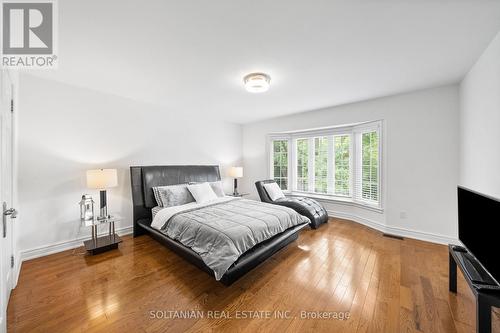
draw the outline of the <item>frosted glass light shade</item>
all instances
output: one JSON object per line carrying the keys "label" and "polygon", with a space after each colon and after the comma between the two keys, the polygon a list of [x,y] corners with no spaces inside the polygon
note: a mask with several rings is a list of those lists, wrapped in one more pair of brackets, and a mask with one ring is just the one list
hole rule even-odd
{"label": "frosted glass light shade", "polygon": [[241,167],[231,167],[231,169],[229,171],[229,176],[232,178],[242,178],[243,176],[243,168]]}
{"label": "frosted glass light shade", "polygon": [[255,93],[259,93],[264,92],[268,90],[270,86],[270,76],[264,73],[253,73],[246,75],[243,79],[245,87],[248,92]]}
{"label": "frosted glass light shade", "polygon": [[117,169],[95,169],[93,170],[88,170],[86,175],[87,183],[87,187],[93,189],[105,189],[117,186],[118,182],[117,181]]}

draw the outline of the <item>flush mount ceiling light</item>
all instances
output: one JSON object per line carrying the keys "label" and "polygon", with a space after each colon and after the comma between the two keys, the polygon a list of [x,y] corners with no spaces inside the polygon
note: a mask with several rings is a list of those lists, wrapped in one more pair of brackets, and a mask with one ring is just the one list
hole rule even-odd
{"label": "flush mount ceiling light", "polygon": [[245,87],[248,92],[257,93],[259,93],[264,92],[268,90],[270,85],[270,76],[264,73],[251,73],[247,75],[243,78],[243,79]]}

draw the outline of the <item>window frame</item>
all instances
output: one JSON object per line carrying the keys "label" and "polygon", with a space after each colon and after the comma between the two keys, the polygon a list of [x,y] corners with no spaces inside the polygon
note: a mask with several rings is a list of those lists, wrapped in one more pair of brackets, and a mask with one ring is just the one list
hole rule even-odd
{"label": "window frame", "polygon": [[274,150],[273,141],[288,141],[288,148],[287,157],[288,162],[287,169],[287,189],[282,191],[287,193],[290,192],[291,170],[290,171],[291,159],[292,157],[290,151],[291,150],[290,139],[288,136],[274,136],[268,140],[268,154],[267,152],[268,160],[268,169],[269,179],[274,179],[274,160],[273,156]]}
{"label": "window frame", "polygon": [[[360,205],[375,208],[382,210],[385,196],[383,190],[384,186],[383,171],[384,166],[383,150],[384,143],[383,138],[382,121],[378,121],[361,125],[354,128],[353,134],[355,141],[354,148],[355,152],[354,159],[354,164],[355,168],[353,171],[353,192],[352,197],[353,201]],[[358,160],[359,153],[362,153],[362,134],[371,132],[377,132],[378,136],[378,198],[378,202],[374,202],[370,200],[363,199],[361,195],[358,199],[358,194],[356,190],[355,182],[356,178],[355,174],[359,171],[361,171],[359,177],[362,177],[362,171],[357,168],[362,168],[362,162],[360,157]]]}
{"label": "window frame", "polygon": [[[348,134],[336,134],[331,136],[332,140],[332,147],[331,151],[333,164],[332,162],[331,166],[332,168],[331,173],[333,177],[331,182],[333,182],[332,187],[334,191],[333,195],[338,197],[349,198],[353,197],[354,187],[354,177],[353,176],[355,171],[354,166],[354,151],[353,147],[355,142],[354,141],[354,136],[352,132]],[[335,175],[336,166],[335,155],[335,144],[334,137],[348,136],[350,144],[349,145],[349,176],[350,174],[349,181],[349,195],[344,195],[335,193],[335,188],[336,184]]]}
{"label": "window frame", "polygon": [[292,138],[293,142],[293,149],[292,147],[293,153],[291,159],[291,170],[293,182],[292,189],[291,191],[302,192],[310,192],[306,191],[297,190],[297,184],[298,176],[297,169],[298,171],[297,149],[298,151],[297,144],[297,140],[303,140],[307,139],[308,149],[308,183],[307,181],[308,187],[308,191],[313,177],[309,169],[309,165],[314,165],[314,156],[310,153],[311,149],[311,142],[310,138],[296,137],[298,138]]}
{"label": "window frame", "polygon": [[[303,130],[268,134],[267,142],[268,172],[270,179],[274,179],[273,160],[273,141],[278,140],[288,140],[288,165],[287,180],[288,188],[284,192],[289,195],[297,195],[308,196],[322,200],[343,203],[353,204],[377,211],[383,211],[385,194],[384,191],[384,161],[383,148],[384,144],[383,129],[383,120],[379,120],[362,123],[310,130]],[[363,133],[371,132],[376,131],[378,135],[378,202],[359,199],[356,192],[356,182],[358,166],[361,162],[361,158],[357,156],[360,152],[362,142],[360,142]],[[348,135],[350,139],[349,151],[350,195],[335,194],[335,164],[334,137]],[[328,136],[328,174],[327,178],[328,184],[328,188],[331,189],[331,193],[318,193],[314,192],[314,158],[315,154],[314,147],[314,137]],[[303,191],[297,190],[297,139],[308,139],[308,161],[308,191]],[[312,166],[312,171],[309,167]]]}

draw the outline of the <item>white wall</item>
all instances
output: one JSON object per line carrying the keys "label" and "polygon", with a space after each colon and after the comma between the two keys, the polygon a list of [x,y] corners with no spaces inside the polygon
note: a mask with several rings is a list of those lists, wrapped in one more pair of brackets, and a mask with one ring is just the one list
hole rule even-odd
{"label": "white wall", "polygon": [[[338,204],[326,204],[328,210],[338,216],[355,217],[360,222],[379,227],[384,230],[409,236],[441,242],[447,242],[457,238],[456,199],[456,188],[458,180],[458,120],[459,104],[458,87],[454,85],[383,98],[267,120],[243,126],[243,151],[245,176],[242,183],[243,190],[251,192],[253,197],[257,196],[253,181],[268,178],[266,147],[266,135],[273,132],[304,129],[338,125],[375,120],[384,120],[385,196],[385,209],[383,214],[356,207]],[[400,212],[406,212],[407,216],[404,220],[400,216]]]}
{"label": "white wall", "polygon": [[[120,228],[132,226],[132,209],[129,170],[130,165],[177,164],[218,164],[222,166],[222,176],[228,166],[241,163],[241,126],[214,119],[200,109],[195,115],[137,102],[119,97],[22,74],[20,78],[20,99],[18,124],[19,146],[19,207],[22,233],[19,242],[19,247],[27,257],[44,253],[43,247],[52,244],[70,241],[84,235],[89,235],[90,230],[79,228],[79,208],[78,203],[82,193],[94,194],[94,200],[98,199],[98,191],[85,189],[85,170],[106,167],[119,169],[119,186],[108,191],[109,210],[121,213],[125,218]],[[226,179],[226,190],[231,191],[231,179]],[[43,248],[38,251],[26,251],[37,248]]]}
{"label": "white wall", "polygon": [[[21,229],[19,247],[26,257],[43,254],[47,245],[60,244],[62,249],[77,238],[89,235],[89,230],[79,227],[78,214],[78,202],[82,193],[92,193],[96,199],[99,193],[85,188],[85,169],[107,167],[119,169],[119,187],[108,191],[110,211],[119,211],[126,218],[119,228],[130,227],[132,214],[128,167],[132,165],[165,164],[221,164],[223,176],[227,166],[241,163],[243,146],[245,177],[242,181],[242,190],[251,191],[256,199],[253,182],[267,177],[266,135],[271,132],[302,129],[381,119],[385,120],[386,196],[385,210],[382,214],[347,205],[329,204],[328,209],[340,216],[353,217],[364,222],[387,227],[389,231],[415,232],[414,236],[443,242],[456,237],[456,209],[455,190],[458,179],[458,88],[454,86],[443,87],[284,117],[246,125],[242,126],[227,123],[199,112],[182,113],[99,92],[22,74],[20,78],[18,125],[19,145],[19,204]],[[226,191],[231,189],[231,181],[226,178]],[[399,218],[402,211],[407,213],[407,219]]]}
{"label": "white wall", "polygon": [[461,108],[460,117],[460,136],[461,140],[460,151],[460,184],[483,193],[500,198],[500,32],[492,42],[466,76],[460,85]]}

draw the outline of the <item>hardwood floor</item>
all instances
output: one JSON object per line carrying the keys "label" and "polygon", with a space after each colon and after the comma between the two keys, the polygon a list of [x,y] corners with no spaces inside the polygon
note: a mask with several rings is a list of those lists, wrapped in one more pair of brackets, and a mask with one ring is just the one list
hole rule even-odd
{"label": "hardwood floor", "polygon": [[[59,253],[23,263],[18,285],[12,294],[8,309],[8,330],[14,332],[162,332],[203,331],[280,332],[284,331],[371,332],[473,332],[475,325],[475,306],[472,295],[461,275],[458,283],[459,295],[449,294],[447,283],[448,258],[447,247],[409,239],[401,240],[384,237],[378,232],[350,221],[331,219],[329,224],[314,230],[303,230],[299,239],[229,287],[224,286],[147,236],[125,238],[119,249],[93,257],[85,256],[82,249]],[[301,319],[301,311],[309,311],[307,315],[341,316],[345,310],[350,314],[349,319]],[[494,312],[494,331],[500,332],[500,315]],[[189,316],[198,314],[204,318],[169,319],[164,317]],[[234,318],[245,315],[252,318]]]}

